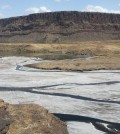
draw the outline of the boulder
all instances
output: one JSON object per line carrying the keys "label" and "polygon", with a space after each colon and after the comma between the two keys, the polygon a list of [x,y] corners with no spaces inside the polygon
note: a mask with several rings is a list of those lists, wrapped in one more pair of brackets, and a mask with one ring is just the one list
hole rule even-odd
{"label": "boulder", "polygon": [[0,134],[68,134],[67,129],[67,127],[65,123],[61,121],[57,118],[51,114],[46,110],[42,107],[38,105],[34,104],[20,104],[14,105],[6,103],[2,100],[0,100]]}

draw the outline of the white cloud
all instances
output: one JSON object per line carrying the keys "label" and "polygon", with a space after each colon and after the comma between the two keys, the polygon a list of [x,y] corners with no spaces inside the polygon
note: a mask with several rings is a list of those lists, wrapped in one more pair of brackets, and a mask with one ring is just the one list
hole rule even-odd
{"label": "white cloud", "polygon": [[5,9],[10,9],[12,7],[9,5],[4,5],[0,8],[4,10]]}
{"label": "white cloud", "polygon": [[29,8],[24,11],[28,14],[37,13],[50,12],[52,11],[48,9],[45,7],[36,8],[38,7],[31,7],[33,8]]}
{"label": "white cloud", "polygon": [[0,19],[3,18],[4,18],[4,16],[1,12],[0,14]]}
{"label": "white cloud", "polygon": [[85,9],[84,11],[91,12],[96,12],[109,13],[116,13],[120,14],[120,10],[109,10],[106,8],[102,8],[104,7],[98,6],[88,5]]}

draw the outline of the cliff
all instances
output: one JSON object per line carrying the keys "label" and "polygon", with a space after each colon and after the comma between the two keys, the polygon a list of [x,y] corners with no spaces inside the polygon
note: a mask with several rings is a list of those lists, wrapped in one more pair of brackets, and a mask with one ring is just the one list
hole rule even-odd
{"label": "cliff", "polygon": [[73,11],[63,11],[61,12],[54,12],[46,13],[32,14],[27,16],[23,16],[11,18],[3,19],[0,20],[0,42],[27,42],[46,43],[61,43],[78,42],[82,41],[103,40],[119,40],[120,38],[120,14],[116,14],[96,13],[81,12]]}
{"label": "cliff", "polygon": [[48,113],[48,111],[41,107],[37,105],[33,104],[29,104],[13,105],[6,103],[2,100],[0,100],[0,134],[57,134],[68,134],[67,130],[67,126],[61,121],[57,118],[51,114]]}

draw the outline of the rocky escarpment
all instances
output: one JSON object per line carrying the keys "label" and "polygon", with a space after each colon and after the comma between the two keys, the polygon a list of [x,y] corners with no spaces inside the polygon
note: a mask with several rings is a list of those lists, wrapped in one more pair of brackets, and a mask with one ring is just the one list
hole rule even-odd
{"label": "rocky escarpment", "polygon": [[47,134],[45,133],[50,134],[68,134],[66,125],[61,121],[52,115],[48,113],[45,109],[37,105],[17,105],[11,105],[7,103],[6,103],[2,100],[0,100],[0,134]]}
{"label": "rocky escarpment", "polygon": [[97,40],[112,40],[120,39],[120,15],[118,14],[95,13],[79,12],[74,11],[70,12],[67,12],[63,11],[64,12],[55,12],[47,13],[33,14],[31,15],[18,17],[3,19],[0,20],[0,42],[27,42],[48,43],[66,43],[73,42]]}

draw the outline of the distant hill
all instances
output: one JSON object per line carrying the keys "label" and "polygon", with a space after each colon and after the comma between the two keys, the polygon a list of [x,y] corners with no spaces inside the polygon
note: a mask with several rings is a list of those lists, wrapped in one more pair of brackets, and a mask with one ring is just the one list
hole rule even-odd
{"label": "distant hill", "polygon": [[26,16],[15,17],[11,18],[3,19],[0,20],[0,42],[20,42],[45,43],[67,43],[84,41],[105,40],[120,40],[120,14],[116,14],[96,13],[81,12],[73,11],[63,11],[61,12],[55,12],[45,13],[33,14]]}

